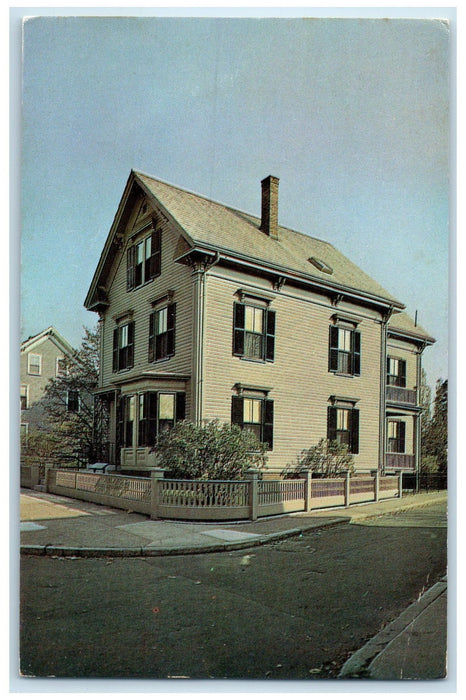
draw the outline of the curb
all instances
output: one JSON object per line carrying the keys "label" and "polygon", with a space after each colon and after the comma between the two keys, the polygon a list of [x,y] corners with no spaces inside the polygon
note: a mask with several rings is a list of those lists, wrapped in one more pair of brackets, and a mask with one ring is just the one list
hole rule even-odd
{"label": "curb", "polygon": [[371,519],[395,513],[399,513],[421,508],[440,503],[448,502],[448,498],[444,495],[441,495],[434,497],[430,500],[422,503],[410,503],[391,509],[384,510],[378,513],[362,513],[358,515],[350,517],[351,522],[357,522],[362,520]]}
{"label": "curb", "polygon": [[367,678],[370,665],[387,647],[392,641],[402,634],[413,621],[442,594],[447,590],[447,577],[445,576],[424,593],[420,598],[406,608],[394,621],[390,623],[347,660],[339,673],[338,678]]}
{"label": "curb", "polygon": [[351,522],[349,516],[340,516],[323,523],[296,528],[267,535],[258,535],[256,539],[239,540],[235,542],[222,543],[207,545],[149,548],[143,547],[104,547],[100,548],[56,546],[48,545],[20,545],[20,555],[26,555],[57,557],[93,558],[112,557],[117,558],[171,556],[191,554],[200,554],[239,550],[251,548],[301,535],[305,532],[326,529]]}

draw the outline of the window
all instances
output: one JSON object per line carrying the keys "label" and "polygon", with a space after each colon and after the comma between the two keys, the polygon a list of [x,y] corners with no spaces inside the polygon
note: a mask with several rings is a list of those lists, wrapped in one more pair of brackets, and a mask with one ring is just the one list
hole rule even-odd
{"label": "window", "polygon": [[64,376],[66,372],[65,371],[65,359],[62,357],[58,357],[56,358],[56,362],[55,373],[56,377]]}
{"label": "window", "polygon": [[80,409],[80,399],[78,390],[68,390],[67,395],[67,411],[77,413]]}
{"label": "window", "polygon": [[28,399],[28,386],[24,384],[20,386],[20,404],[21,410],[25,410],[29,408]]}
{"label": "window", "polygon": [[273,450],[273,400],[267,399],[238,396],[232,397],[231,423],[239,425],[243,429],[253,432],[261,442],[266,443],[269,450]]}
{"label": "window", "polygon": [[149,321],[149,349],[148,360],[151,362],[171,357],[175,354],[175,329],[176,307],[175,303],[154,311],[150,316]]}
{"label": "window", "polygon": [[349,375],[360,376],[360,332],[349,328],[338,326],[330,326],[329,335],[329,371]]}
{"label": "window", "polygon": [[358,454],[359,450],[359,409],[342,407],[333,405],[328,407],[327,436],[329,440],[338,442],[340,444],[347,445],[349,450],[353,454]]}
{"label": "window", "polygon": [[27,423],[21,423],[20,426],[20,438],[21,446],[23,447],[27,447],[28,439],[28,432],[29,424]]}
{"label": "window", "polygon": [[32,375],[41,376],[41,370],[42,356],[37,354],[33,354],[29,353],[28,356],[28,374]]}
{"label": "window", "polygon": [[392,357],[387,357],[387,385],[401,387],[406,387],[406,361],[404,360]]}
{"label": "window", "polygon": [[275,311],[268,308],[235,302],[234,307],[233,350],[234,355],[247,359],[267,361],[274,362],[275,338]]}
{"label": "window", "polygon": [[406,426],[404,421],[398,420],[389,420],[388,423],[387,434],[388,452],[393,453],[405,453],[405,432]]}
{"label": "window", "polygon": [[127,253],[127,291],[139,286],[153,279],[161,273],[161,231],[152,231],[154,232],[137,243],[129,247]]}
{"label": "window", "polygon": [[133,447],[133,432],[135,417],[135,405],[136,397],[131,395],[132,396],[125,396],[121,398],[119,408],[119,433],[120,443],[122,447]]}
{"label": "window", "polygon": [[[185,392],[146,392],[137,396],[138,404],[138,426],[137,430],[138,436],[138,447],[152,447],[156,444],[157,435],[162,431],[171,428],[177,422],[185,419]],[[128,425],[126,432],[122,424],[122,435],[126,436],[130,429],[132,436],[133,425],[131,422],[131,429]],[[122,422],[124,422],[125,408],[123,405],[122,416]],[[133,446],[127,444],[123,446]]]}
{"label": "window", "polygon": [[134,361],[134,322],[131,322],[124,325],[116,327],[114,330],[113,345],[113,371],[115,372],[133,367]]}

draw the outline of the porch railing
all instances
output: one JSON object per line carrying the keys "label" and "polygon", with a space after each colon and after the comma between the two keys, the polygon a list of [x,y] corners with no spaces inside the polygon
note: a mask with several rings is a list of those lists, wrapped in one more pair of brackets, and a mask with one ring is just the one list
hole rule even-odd
{"label": "porch railing", "polygon": [[402,453],[386,453],[386,467],[395,469],[400,470],[413,471],[415,468],[415,459],[414,455],[410,455]]}
{"label": "porch railing", "polygon": [[399,404],[417,405],[417,394],[416,390],[399,387],[388,385],[386,388],[386,401]]}

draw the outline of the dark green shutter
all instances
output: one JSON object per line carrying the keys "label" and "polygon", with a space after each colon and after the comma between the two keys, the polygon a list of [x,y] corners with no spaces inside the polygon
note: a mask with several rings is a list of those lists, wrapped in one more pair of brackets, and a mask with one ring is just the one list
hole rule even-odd
{"label": "dark green shutter", "polygon": [[336,441],[337,431],[337,408],[334,406],[328,406],[327,415],[327,436],[328,440],[332,441]]}
{"label": "dark green shutter", "polygon": [[405,443],[406,425],[404,421],[399,421],[398,426],[398,449],[400,453],[405,453]]}
{"label": "dark green shutter", "polygon": [[245,305],[238,303],[234,303],[234,312],[233,335],[233,355],[240,356],[244,356],[244,335],[245,313]]}
{"label": "dark green shutter", "polygon": [[157,392],[149,392],[146,394],[147,402],[147,445],[152,448],[155,445],[157,437],[157,399],[158,397]]}
{"label": "dark green shutter", "polygon": [[232,396],[231,413],[231,423],[238,425],[242,428],[243,426],[244,413],[243,410],[243,398],[238,396]]}
{"label": "dark green shutter", "polygon": [[120,458],[120,454],[119,452],[124,443],[124,403],[125,399],[121,397],[117,400],[116,409],[116,450],[117,460],[119,464]]}
{"label": "dark green shutter", "polygon": [[186,397],[185,393],[181,392],[176,392],[176,422],[180,421],[185,420],[186,414]]}
{"label": "dark green shutter", "polygon": [[353,359],[352,363],[353,369],[353,375],[360,376],[360,367],[361,345],[361,335],[359,331],[352,331],[352,341]]}
{"label": "dark green shutter", "polygon": [[386,382],[388,386],[390,383],[390,357],[387,357],[386,364]]}
{"label": "dark green shutter", "polygon": [[267,445],[269,450],[273,450],[273,432],[274,410],[274,404],[273,400],[269,399],[264,399],[262,406],[263,410],[262,423],[262,441]]}
{"label": "dark green shutter", "polygon": [[128,324],[128,335],[127,358],[127,363],[126,368],[132,368],[134,364],[134,329],[135,325],[134,321]]}
{"label": "dark green shutter", "polygon": [[276,312],[268,308],[265,313],[266,315],[266,341],[265,343],[266,347],[265,360],[273,362],[274,360],[275,338],[275,330]]}
{"label": "dark green shutter", "polygon": [[137,401],[137,405],[136,410],[138,418],[138,447],[143,447],[147,446],[147,410],[148,396],[146,392],[143,396],[143,409],[142,416],[140,416],[140,403],[139,405],[140,397],[138,396],[136,397]]}
{"label": "dark green shutter", "polygon": [[359,454],[359,410],[353,408],[350,412],[350,419],[351,423],[350,428],[351,433],[350,438],[350,450],[352,454]]}
{"label": "dark green shutter", "polygon": [[157,276],[161,273],[161,233],[160,229],[155,231],[151,235],[151,245],[150,268],[149,272],[150,276],[150,280]]}
{"label": "dark green shutter", "polygon": [[135,282],[135,247],[134,245],[127,248],[127,292],[134,288]]}
{"label": "dark green shutter", "polygon": [[119,327],[115,327],[113,334],[113,372],[117,372],[119,368],[118,353],[119,355]]}
{"label": "dark green shutter", "polygon": [[175,332],[176,310],[176,304],[172,304],[167,306],[167,356],[171,356],[175,354]]}
{"label": "dark green shutter", "polygon": [[149,333],[148,354],[148,361],[152,363],[155,359],[155,312],[150,314],[149,321]]}
{"label": "dark green shutter", "polygon": [[329,371],[338,371],[338,327],[334,326],[330,326],[329,331]]}
{"label": "dark green shutter", "polygon": [[400,383],[399,386],[404,387],[406,387],[406,360],[399,360]]}

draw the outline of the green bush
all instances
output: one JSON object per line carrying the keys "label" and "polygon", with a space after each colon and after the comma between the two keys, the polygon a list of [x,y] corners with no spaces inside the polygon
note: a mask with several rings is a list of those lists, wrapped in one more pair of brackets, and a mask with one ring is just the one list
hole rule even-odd
{"label": "green bush", "polygon": [[298,456],[295,462],[288,465],[282,474],[286,478],[296,478],[302,470],[306,469],[316,474],[326,477],[336,477],[347,471],[354,474],[354,456],[348,451],[348,447],[337,442],[322,438],[316,445],[302,451]]}
{"label": "green bush", "polygon": [[172,478],[214,480],[234,480],[243,478],[248,468],[264,469],[266,462],[266,446],[258,440],[254,434],[235,425],[221,424],[217,420],[198,426],[188,421],[179,422],[171,429],[161,433],[154,448],[157,458],[157,465],[169,473]]}

